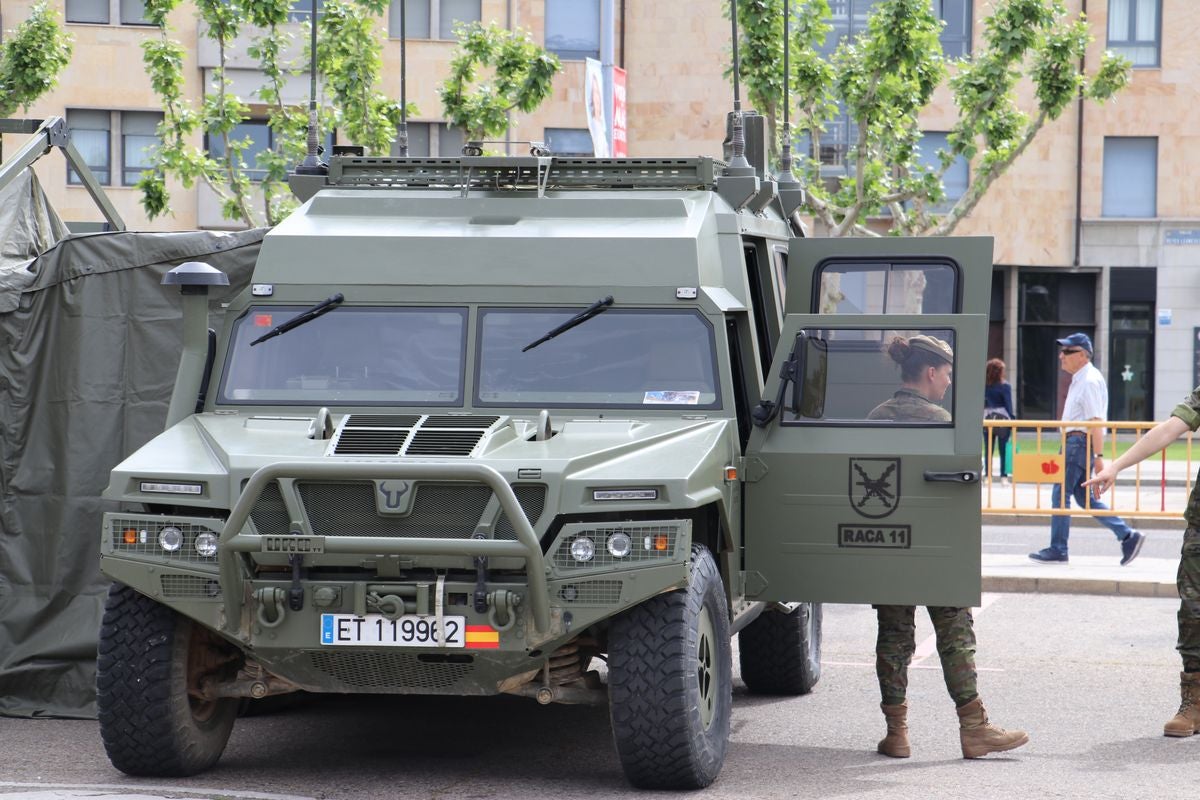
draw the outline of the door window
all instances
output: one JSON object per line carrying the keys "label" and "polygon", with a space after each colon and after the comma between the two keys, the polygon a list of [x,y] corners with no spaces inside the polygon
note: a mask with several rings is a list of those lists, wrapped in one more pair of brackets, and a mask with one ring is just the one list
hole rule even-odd
{"label": "door window", "polygon": [[784,390],[782,425],[814,424],[823,425],[953,427],[954,402],[955,331],[938,328],[901,331],[872,328],[841,328],[834,330],[803,330],[795,341],[793,356],[797,363],[799,381]]}
{"label": "door window", "polygon": [[865,263],[860,262],[831,261],[819,266],[816,271],[818,292],[815,298],[814,313],[837,314],[949,314],[959,312],[959,283],[957,267],[951,263],[905,262],[894,263],[882,262]]}

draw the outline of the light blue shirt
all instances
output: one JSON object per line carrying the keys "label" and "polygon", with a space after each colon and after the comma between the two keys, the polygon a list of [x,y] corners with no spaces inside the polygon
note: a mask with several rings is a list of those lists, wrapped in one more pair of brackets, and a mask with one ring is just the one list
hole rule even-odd
{"label": "light blue shirt", "polygon": [[[1069,387],[1062,418],[1065,421],[1086,421],[1094,419],[1107,420],[1108,393],[1106,383],[1102,373],[1089,361],[1085,366],[1074,374]],[[1086,429],[1079,427],[1066,427],[1067,431]]]}

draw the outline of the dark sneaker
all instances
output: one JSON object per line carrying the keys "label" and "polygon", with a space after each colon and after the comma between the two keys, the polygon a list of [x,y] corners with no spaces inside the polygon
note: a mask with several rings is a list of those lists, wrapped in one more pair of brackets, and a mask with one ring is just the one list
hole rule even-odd
{"label": "dark sneaker", "polygon": [[1126,539],[1121,542],[1122,554],[1120,565],[1125,566],[1132,562],[1139,554],[1146,538],[1139,531],[1134,531]]}
{"label": "dark sneaker", "polygon": [[1046,548],[1036,552],[1030,553],[1028,557],[1035,562],[1046,564],[1059,563],[1069,563],[1068,555],[1061,553],[1050,548]]}

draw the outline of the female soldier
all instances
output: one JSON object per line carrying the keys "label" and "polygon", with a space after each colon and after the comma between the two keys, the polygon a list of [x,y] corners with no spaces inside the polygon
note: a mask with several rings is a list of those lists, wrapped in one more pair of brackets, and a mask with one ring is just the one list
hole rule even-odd
{"label": "female soldier", "polygon": [[[1027,743],[1028,735],[1022,731],[1008,731],[990,724],[976,689],[974,657],[976,642],[970,608],[926,607],[934,628],[946,686],[957,707],[960,724],[960,740],[963,758],[976,758],[991,753],[1014,749]],[[888,355],[900,366],[902,385],[893,396],[868,413],[868,419],[902,422],[951,422],[951,414],[939,404],[951,383],[953,352],[948,343],[931,336],[917,335],[910,338],[894,337],[886,348]],[[878,619],[877,671],[882,697],[881,707],[887,723],[887,735],[878,745],[879,753],[898,758],[910,757],[911,751],[907,735],[907,669],[915,650],[914,606],[875,605]]]}

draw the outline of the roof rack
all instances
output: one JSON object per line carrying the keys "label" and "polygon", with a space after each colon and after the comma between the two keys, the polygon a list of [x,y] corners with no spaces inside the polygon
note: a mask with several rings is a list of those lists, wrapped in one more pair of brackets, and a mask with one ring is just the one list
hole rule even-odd
{"label": "roof rack", "polygon": [[398,187],[459,189],[464,196],[471,190],[536,190],[539,196],[548,189],[626,188],[637,189],[712,189],[720,163],[709,157],[634,159],[618,159],[520,156],[514,157],[464,156],[451,158],[337,157],[331,158],[325,183],[326,187]]}

